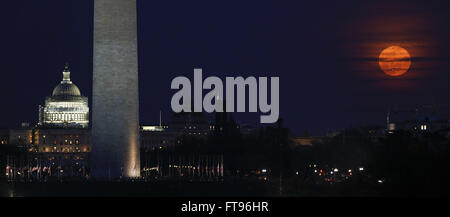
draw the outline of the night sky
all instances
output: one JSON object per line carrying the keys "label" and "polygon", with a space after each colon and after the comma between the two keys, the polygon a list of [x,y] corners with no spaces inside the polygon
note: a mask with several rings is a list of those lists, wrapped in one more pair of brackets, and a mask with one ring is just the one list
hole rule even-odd
{"label": "night sky", "polygon": [[[286,126],[299,136],[306,130],[316,135],[340,128],[370,124],[384,124],[388,106],[407,107],[435,103],[443,113],[450,111],[450,24],[450,7],[437,2],[391,1],[364,2],[356,1],[309,1],[160,1],[138,0],[139,69],[140,75],[140,118],[142,124],[156,124],[159,120],[159,110],[163,111],[163,121],[171,116],[170,101],[174,91],[170,90],[171,79],[183,75],[193,78],[193,67],[203,68],[203,76],[218,76],[223,79],[227,76],[280,76],[280,115]],[[66,61],[70,62],[72,80],[89,99],[92,105],[93,0],[15,0],[3,2],[0,10],[2,35],[0,68],[1,74],[1,92],[0,125],[14,127],[23,122],[37,123],[39,106],[62,79],[62,70]],[[377,64],[379,52],[392,45],[398,45],[408,50],[412,57],[411,69],[401,77],[391,77],[382,72]],[[238,122],[256,125],[259,121],[259,114],[234,114]]]}

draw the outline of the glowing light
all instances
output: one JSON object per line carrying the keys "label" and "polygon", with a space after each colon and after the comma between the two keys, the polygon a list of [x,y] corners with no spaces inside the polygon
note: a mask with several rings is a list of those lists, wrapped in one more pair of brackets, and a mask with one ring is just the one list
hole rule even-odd
{"label": "glowing light", "polygon": [[[140,176],[140,170],[139,151],[139,147],[138,140],[133,138],[133,136],[130,136],[129,143],[129,151],[127,159],[125,162],[125,176],[129,178],[139,178]],[[131,133],[131,131],[129,135],[134,135],[136,134]]]}
{"label": "glowing light", "polygon": [[142,126],[142,130],[145,131],[164,131],[163,127],[161,126]]}

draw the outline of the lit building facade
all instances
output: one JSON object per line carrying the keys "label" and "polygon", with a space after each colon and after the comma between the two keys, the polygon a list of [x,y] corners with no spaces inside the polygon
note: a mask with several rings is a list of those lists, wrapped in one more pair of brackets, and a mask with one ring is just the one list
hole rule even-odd
{"label": "lit building facade", "polygon": [[33,143],[35,146],[35,151],[43,153],[87,153],[91,151],[91,141],[90,130],[86,129],[78,129],[74,128],[72,129],[35,129],[33,132]]}
{"label": "lit building facade", "polygon": [[32,143],[32,129],[11,129],[9,132],[9,140],[8,144],[15,145],[13,146],[20,147],[31,147]]}
{"label": "lit building facade", "polygon": [[45,106],[39,106],[39,126],[54,127],[85,128],[89,127],[89,115],[88,98],[81,95],[79,88],[71,81],[69,67],[66,64],[63,74],[63,81],[55,87],[51,96],[46,98],[45,102]]}
{"label": "lit building facade", "polygon": [[153,150],[157,148],[159,149],[174,145],[175,143],[176,135],[170,131],[168,130],[168,126],[163,126],[159,125],[161,126],[141,126],[140,135],[140,139],[141,149],[146,150]]}

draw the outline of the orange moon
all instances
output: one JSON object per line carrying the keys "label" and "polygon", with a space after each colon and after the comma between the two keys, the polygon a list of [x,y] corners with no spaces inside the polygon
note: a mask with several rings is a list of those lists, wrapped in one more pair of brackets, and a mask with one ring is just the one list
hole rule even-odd
{"label": "orange moon", "polygon": [[388,75],[393,76],[399,76],[404,74],[409,70],[411,63],[411,57],[407,50],[399,46],[391,46],[387,48],[386,48],[380,53],[379,58],[379,65],[382,70]]}

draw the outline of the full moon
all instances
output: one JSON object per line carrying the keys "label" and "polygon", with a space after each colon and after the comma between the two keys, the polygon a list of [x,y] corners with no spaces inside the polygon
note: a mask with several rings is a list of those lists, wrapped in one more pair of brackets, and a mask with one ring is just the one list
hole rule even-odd
{"label": "full moon", "polygon": [[411,63],[411,57],[407,50],[399,46],[391,46],[387,48],[386,48],[380,53],[379,58],[379,65],[382,70],[388,75],[393,76],[398,76],[402,75],[407,72],[410,67]]}

